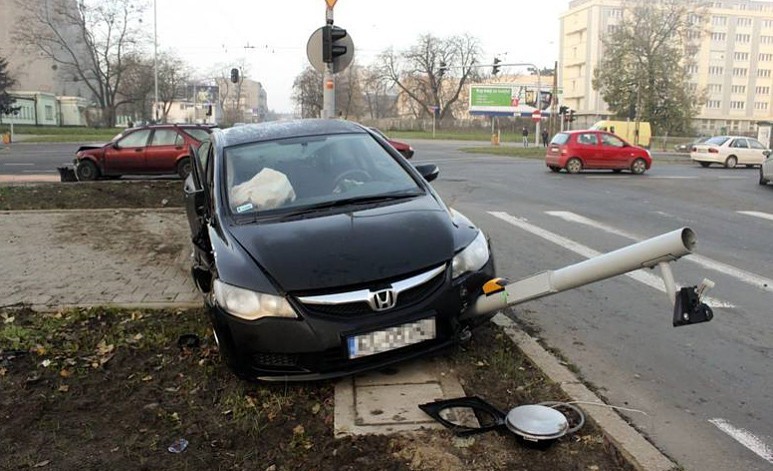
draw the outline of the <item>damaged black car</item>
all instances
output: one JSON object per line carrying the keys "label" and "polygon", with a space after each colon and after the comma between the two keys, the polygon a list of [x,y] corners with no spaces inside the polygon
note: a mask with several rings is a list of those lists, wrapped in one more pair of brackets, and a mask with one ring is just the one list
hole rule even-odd
{"label": "damaged black car", "polygon": [[198,150],[192,171],[185,183],[186,207],[193,245],[192,277],[203,295],[220,351],[227,365],[242,378],[256,380],[313,380],[345,375],[389,365],[446,347],[469,332],[470,324],[484,321],[480,317],[462,320],[461,315],[481,292],[482,285],[494,276],[494,263],[486,235],[461,214],[445,205],[429,183],[439,174],[434,164],[412,165],[382,138],[361,125],[341,120],[300,120],[259,124],[214,131]]}

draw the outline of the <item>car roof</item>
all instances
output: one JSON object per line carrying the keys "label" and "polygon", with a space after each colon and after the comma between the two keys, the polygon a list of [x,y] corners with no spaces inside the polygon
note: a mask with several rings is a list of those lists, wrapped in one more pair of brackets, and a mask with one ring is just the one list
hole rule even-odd
{"label": "car roof", "polygon": [[359,124],[344,120],[330,119],[300,119],[288,121],[276,121],[252,124],[216,131],[217,136],[221,141],[224,147],[248,143],[305,136],[360,133],[367,134],[366,130]]}

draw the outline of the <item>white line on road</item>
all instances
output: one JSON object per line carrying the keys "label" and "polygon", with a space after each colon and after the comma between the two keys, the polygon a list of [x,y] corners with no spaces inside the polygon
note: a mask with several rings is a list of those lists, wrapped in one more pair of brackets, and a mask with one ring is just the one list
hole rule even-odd
{"label": "white line on road", "polygon": [[773,220],[773,214],[755,211],[737,211],[737,213],[760,218],[771,220]]}
{"label": "white line on road", "polygon": [[745,429],[737,428],[724,419],[717,418],[707,420],[735,440],[768,462],[773,464],[773,447],[763,442],[761,439]]}
{"label": "white line on road", "polygon": [[57,173],[56,171],[46,170],[22,170],[22,173],[42,174],[53,174]]}
{"label": "white line on road", "polygon": [[36,164],[32,163],[5,163],[2,165],[9,166],[33,166]]}
{"label": "white line on road", "polygon": [[[724,274],[735,278],[750,285],[768,292],[773,293],[773,280],[761,276],[698,254],[690,254],[684,258],[690,261],[704,267]],[[627,232],[620,230],[608,225],[574,213],[565,211],[547,211],[546,213],[552,216],[558,217],[567,221],[578,223],[599,229],[608,233],[636,241],[644,240],[642,238]]]}
{"label": "white line on road", "polygon": [[[489,214],[510,224],[542,238],[587,258],[595,257],[602,254],[602,253],[567,238],[551,232],[529,223],[525,219],[512,216],[504,212],[488,212]],[[666,292],[663,281],[657,276],[643,270],[636,270],[625,275],[633,279],[664,293]],[[719,308],[732,308],[736,306],[724,301],[715,298],[707,297],[704,299],[709,306]]]}

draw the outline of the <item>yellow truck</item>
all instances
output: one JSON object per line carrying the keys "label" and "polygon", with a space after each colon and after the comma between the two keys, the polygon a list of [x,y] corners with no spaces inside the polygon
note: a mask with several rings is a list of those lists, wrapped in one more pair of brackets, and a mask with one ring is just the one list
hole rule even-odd
{"label": "yellow truck", "polygon": [[649,122],[638,121],[638,137],[636,130],[637,123],[633,121],[619,121],[603,120],[595,123],[590,129],[610,132],[621,137],[631,144],[646,147],[650,147],[651,137],[651,127]]}

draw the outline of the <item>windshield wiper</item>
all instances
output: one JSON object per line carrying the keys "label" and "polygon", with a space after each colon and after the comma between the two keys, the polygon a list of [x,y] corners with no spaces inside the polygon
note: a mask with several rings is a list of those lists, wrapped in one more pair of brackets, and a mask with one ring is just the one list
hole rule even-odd
{"label": "windshield wiper", "polygon": [[328,201],[300,207],[281,214],[281,218],[291,217],[311,213],[322,210],[355,205],[371,204],[398,200],[411,198],[423,194],[419,192],[412,191],[408,192],[403,192],[387,194],[346,198],[332,201]]}

